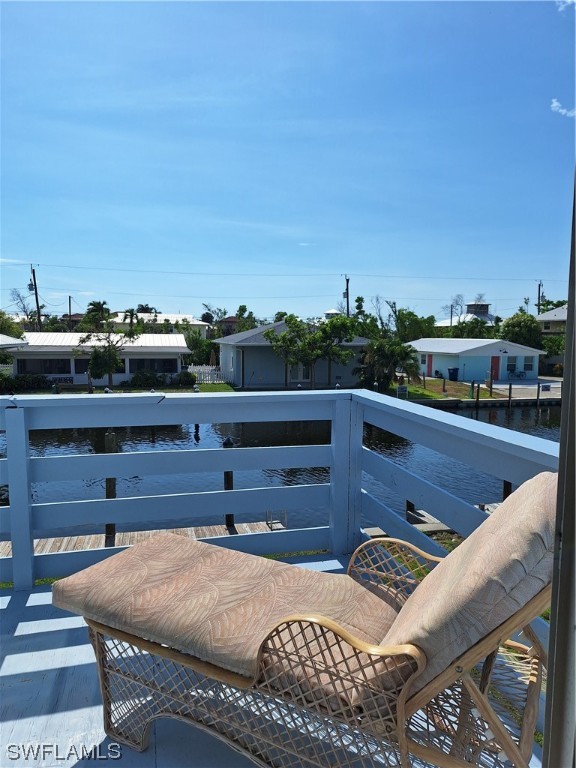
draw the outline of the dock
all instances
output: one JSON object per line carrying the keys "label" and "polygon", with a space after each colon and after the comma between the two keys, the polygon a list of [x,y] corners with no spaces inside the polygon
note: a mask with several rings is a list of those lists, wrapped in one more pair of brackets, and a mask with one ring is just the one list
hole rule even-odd
{"label": "dock", "polygon": [[[145,540],[161,532],[184,536],[194,539],[198,539],[255,533],[272,532],[276,530],[284,530],[285,526],[282,522],[274,520],[269,523],[264,521],[242,523],[237,521],[233,526],[219,525],[167,529],[159,530],[145,530],[125,532],[117,532],[115,536],[115,546],[130,546]],[[105,548],[105,533],[98,534],[34,539],[34,554],[47,554]],[[2,541],[0,545],[0,557],[10,557],[12,553],[12,546],[10,541]]]}

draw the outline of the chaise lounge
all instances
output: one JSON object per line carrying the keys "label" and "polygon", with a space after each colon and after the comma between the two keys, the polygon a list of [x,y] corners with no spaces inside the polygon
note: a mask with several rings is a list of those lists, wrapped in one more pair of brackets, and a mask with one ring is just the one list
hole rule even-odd
{"label": "chaise lounge", "polygon": [[109,736],[138,750],[145,749],[152,719],[169,715],[189,721],[224,739],[262,766],[364,768],[382,766],[436,765],[447,768],[467,766],[528,766],[532,752],[542,677],[547,654],[528,624],[549,605],[555,530],[556,474],[547,471],[524,483],[465,541],[442,560],[396,539],[375,539],[362,544],[352,556],[347,575],[325,574],[169,534],[159,535],[53,584],[53,604],[85,617],[96,654],[103,700],[105,729]]}

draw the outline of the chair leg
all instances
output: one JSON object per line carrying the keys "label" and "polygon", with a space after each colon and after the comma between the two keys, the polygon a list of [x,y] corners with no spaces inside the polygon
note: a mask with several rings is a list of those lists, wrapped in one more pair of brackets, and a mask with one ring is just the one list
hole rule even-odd
{"label": "chair leg", "polygon": [[465,673],[462,677],[462,682],[471,699],[506,754],[516,768],[528,768],[528,763],[524,756],[492,708],[486,697],[482,695],[480,690],[475,683],[469,673]]}
{"label": "chair leg", "polygon": [[[132,685],[132,691],[113,673],[108,670],[106,664],[106,648],[105,641],[102,635],[89,627],[89,635],[95,652],[103,706],[104,730],[109,737],[138,751],[143,751],[148,747],[149,739],[150,725],[156,714],[151,707],[150,697],[146,695],[144,687],[138,692]],[[142,702],[138,706],[138,699]]]}

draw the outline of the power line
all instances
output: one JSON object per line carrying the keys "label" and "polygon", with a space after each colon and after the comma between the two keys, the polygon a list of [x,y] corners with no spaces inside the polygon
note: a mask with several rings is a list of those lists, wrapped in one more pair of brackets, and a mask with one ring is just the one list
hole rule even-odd
{"label": "power line", "polygon": [[[222,277],[260,277],[264,278],[277,277],[304,277],[308,278],[315,277],[341,277],[342,273],[320,272],[311,272],[299,273],[295,272],[283,273],[246,272],[227,272],[187,271],[179,270],[130,268],[126,267],[104,267],[80,265],[52,264],[48,263],[40,266],[53,268],[92,271],[121,272],[147,274],[180,275]],[[445,280],[507,281],[514,282],[539,281],[540,278],[527,276],[523,277],[481,276],[427,275],[371,273],[354,273],[350,272],[348,276],[359,277],[375,277],[387,279],[422,279]],[[567,283],[567,280],[547,279],[547,282]]]}

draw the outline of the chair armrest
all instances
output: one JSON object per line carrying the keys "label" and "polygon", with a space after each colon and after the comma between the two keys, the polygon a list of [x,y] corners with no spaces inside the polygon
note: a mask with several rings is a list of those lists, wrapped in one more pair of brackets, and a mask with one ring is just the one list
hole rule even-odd
{"label": "chair armrest", "polygon": [[294,615],[285,618],[271,630],[261,646],[259,654],[259,674],[256,686],[258,690],[267,690],[275,695],[279,694],[302,706],[312,705],[357,727],[359,717],[363,718],[364,728],[368,717],[368,727],[376,734],[391,733],[404,718],[404,706],[414,678],[421,674],[426,665],[426,657],[420,649],[413,645],[386,646],[371,644],[353,635],[332,619],[318,615]]}
{"label": "chair armrest", "polygon": [[429,554],[407,542],[392,538],[377,538],[365,542],[357,548],[351,557],[347,571],[348,575],[364,586],[376,592],[393,592],[400,605],[405,602],[426,575],[442,558]]}

